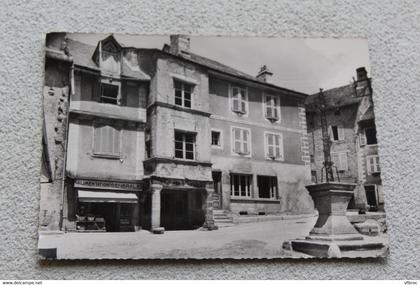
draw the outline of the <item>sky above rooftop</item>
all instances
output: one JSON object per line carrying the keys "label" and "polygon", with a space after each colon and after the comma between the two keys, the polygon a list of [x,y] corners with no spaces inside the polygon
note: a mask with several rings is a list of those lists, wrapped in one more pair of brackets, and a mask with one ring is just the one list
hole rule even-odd
{"label": "sky above rooftop", "polygon": [[[262,65],[266,65],[273,72],[272,83],[290,89],[310,94],[318,92],[320,88],[329,89],[349,84],[356,75],[356,68],[364,66],[370,74],[370,70],[367,39],[319,39],[273,38],[245,37],[199,37],[193,36],[191,40],[191,52],[217,61],[251,75],[256,75]],[[161,49],[165,43],[169,43],[169,36],[141,36],[114,34],[115,38],[124,46],[143,48],[156,48]],[[93,45],[110,34],[69,34],[69,38]]]}

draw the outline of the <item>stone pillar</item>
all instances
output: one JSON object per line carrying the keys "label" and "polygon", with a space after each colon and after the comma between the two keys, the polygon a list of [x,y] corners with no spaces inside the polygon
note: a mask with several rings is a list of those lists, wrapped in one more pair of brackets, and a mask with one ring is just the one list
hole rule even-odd
{"label": "stone pillar", "polygon": [[150,186],[152,195],[151,208],[151,229],[153,233],[158,234],[162,234],[164,233],[164,229],[161,225],[161,191],[163,187],[162,185],[158,184],[153,184]]}
{"label": "stone pillar", "polygon": [[215,224],[214,220],[213,211],[213,198],[214,188],[210,185],[206,187],[206,191],[207,193],[205,201],[205,221],[202,227],[208,230],[217,230],[218,228]]}

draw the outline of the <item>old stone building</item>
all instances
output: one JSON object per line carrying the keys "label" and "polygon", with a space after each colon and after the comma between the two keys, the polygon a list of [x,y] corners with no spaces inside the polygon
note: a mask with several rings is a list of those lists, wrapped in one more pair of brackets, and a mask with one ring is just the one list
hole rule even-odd
{"label": "old stone building", "polygon": [[[304,101],[308,95],[280,87],[270,83],[271,72],[264,65],[256,76],[249,75],[220,63],[192,53],[189,38],[184,36],[171,36],[169,44],[160,49],[149,49],[124,47],[111,35],[93,46],[66,38],[66,34],[50,34],[47,39],[47,53],[45,79],[45,97],[58,104],[44,109],[45,118],[52,118],[54,124],[46,122],[45,126],[51,129],[44,132],[44,147],[45,177],[51,177],[54,167],[52,161],[60,161],[62,170],[57,180],[47,178],[42,195],[41,210],[46,228],[66,230],[90,230],[94,221],[99,221],[92,230],[121,231],[134,231],[143,227],[159,234],[165,230],[205,228],[216,229],[213,209],[223,213],[259,214],[300,213],[313,211],[312,201],[304,187],[310,180],[309,155]],[[56,134],[58,141],[51,141],[49,133]],[[52,153],[50,148],[61,149]]]}
{"label": "old stone building", "polygon": [[[323,91],[326,101],[328,130],[331,146],[331,157],[334,164],[334,174],[336,181],[338,176],[339,181],[357,183],[354,196],[348,208],[357,209],[383,210],[384,199],[381,182],[380,169],[372,96],[371,80],[368,76],[365,67],[357,68],[357,78],[351,84]],[[319,104],[319,93],[307,97],[306,105],[309,146],[311,161],[312,182],[318,182],[325,181],[325,171],[323,171],[323,163],[324,159]]]}

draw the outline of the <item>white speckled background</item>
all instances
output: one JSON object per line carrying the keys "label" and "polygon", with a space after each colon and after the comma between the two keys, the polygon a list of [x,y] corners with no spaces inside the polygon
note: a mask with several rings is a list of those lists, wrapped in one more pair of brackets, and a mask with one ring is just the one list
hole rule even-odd
{"label": "white speckled background", "polygon": [[[98,1],[34,1],[2,0],[0,11],[0,229],[0,279],[74,279],[83,278],[160,279],[208,279],[213,278],[228,279],[309,279],[314,278],[409,279],[420,278],[420,239],[420,206],[419,178],[420,168],[420,1],[291,1],[202,1]],[[141,34],[184,33],[199,35],[231,35],[295,37],[367,37],[369,41],[379,144],[386,198],[386,210],[389,229],[391,253],[387,260],[299,261],[290,260],[202,261],[116,261],[39,263],[37,256],[37,238],[39,187],[38,183],[41,152],[41,94],[43,78],[43,34],[54,31],[85,32],[111,32]]]}

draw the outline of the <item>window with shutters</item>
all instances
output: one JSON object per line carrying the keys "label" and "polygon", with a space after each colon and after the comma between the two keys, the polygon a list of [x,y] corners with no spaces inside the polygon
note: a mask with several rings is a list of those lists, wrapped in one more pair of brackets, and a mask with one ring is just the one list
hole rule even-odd
{"label": "window with shutters", "polygon": [[279,97],[271,95],[264,95],[264,105],[263,103],[265,118],[272,122],[279,121],[280,119],[280,101]]}
{"label": "window with shutters", "polygon": [[344,128],[341,127],[336,125],[331,125],[328,130],[330,139],[333,141],[343,141],[344,139]]}
{"label": "window with shutters", "polygon": [[194,86],[191,84],[186,83],[179,80],[174,80],[175,100],[175,105],[181,106],[187,108],[192,108],[192,95]]}
{"label": "window with shutters", "polygon": [[120,157],[120,145],[121,141],[120,136],[120,129],[111,125],[99,124],[94,125],[93,146],[93,151],[94,155],[113,157]]}
{"label": "window with shutters", "polygon": [[252,175],[238,174],[231,174],[230,177],[231,192],[231,196],[236,197],[251,197],[252,195]]}
{"label": "window with shutters", "polygon": [[282,160],[284,159],[283,146],[283,141],[282,134],[279,133],[275,133],[265,132],[265,156],[267,159],[274,160]]}
{"label": "window with shutters", "polygon": [[248,89],[239,87],[233,86],[230,87],[231,107],[232,111],[238,114],[244,115],[247,114],[248,110],[248,104],[247,100],[248,100],[247,90]]}
{"label": "window with shutters", "polygon": [[278,198],[277,197],[277,177],[275,176],[257,176],[257,181],[259,198],[274,199]]}
{"label": "window with shutters", "polygon": [[194,133],[185,132],[181,131],[175,131],[175,157],[177,158],[190,160],[194,160],[195,158],[195,140],[196,134]]}
{"label": "window with shutters", "polygon": [[347,152],[332,152],[331,155],[332,162],[333,162],[335,167],[337,167],[338,171],[347,171],[348,169],[348,163]]}
{"label": "window with shutters", "polygon": [[232,127],[231,131],[232,135],[232,149],[233,153],[249,157],[251,156],[251,133],[250,129],[236,127]]}
{"label": "window with shutters", "polygon": [[367,172],[369,175],[377,173],[380,173],[379,156],[377,155],[369,155],[366,157],[367,167]]}

